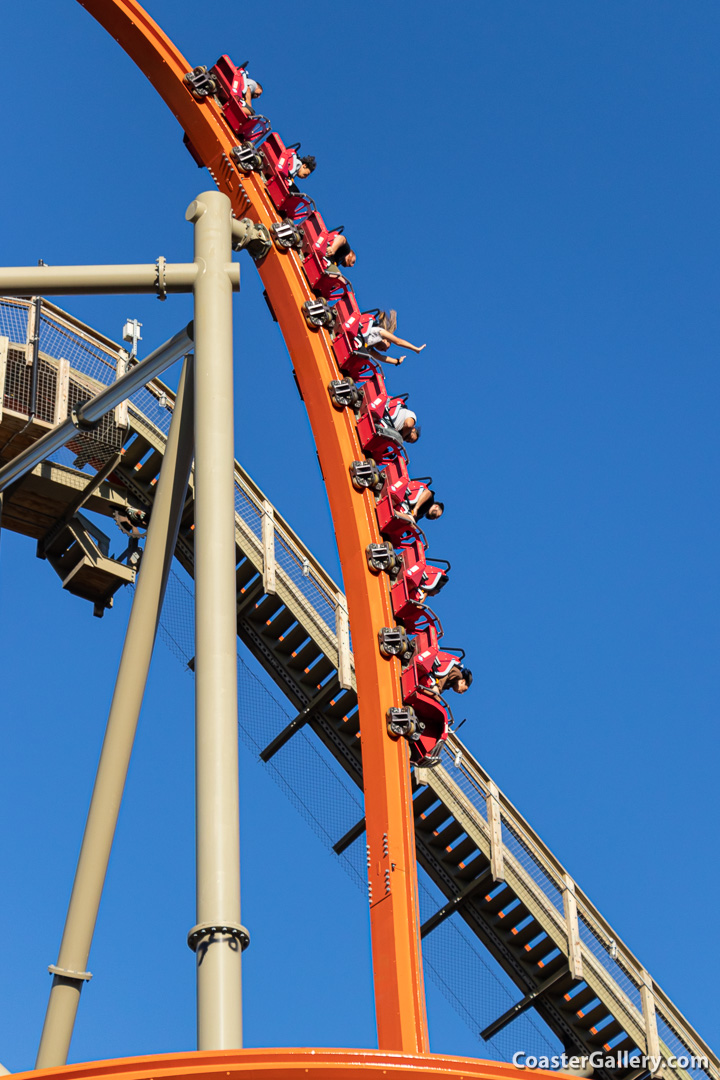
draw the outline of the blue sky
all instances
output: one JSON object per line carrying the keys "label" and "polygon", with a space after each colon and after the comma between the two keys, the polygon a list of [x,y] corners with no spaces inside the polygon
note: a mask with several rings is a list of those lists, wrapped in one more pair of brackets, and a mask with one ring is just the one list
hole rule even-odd
{"label": "blue sky", "polygon": [[[465,741],[672,999],[712,1046],[719,1034],[714,975],[720,954],[706,906],[720,885],[712,837],[717,820],[718,584],[717,560],[718,142],[717,115],[720,11],[713,1],[480,0],[473,4],[297,4],[249,5],[152,0],[148,9],[195,65],[224,53],[245,61],[266,87],[262,105],[288,143],[299,139],[320,164],[307,186],[329,224],[343,223],[359,257],[352,276],[361,305],[397,307],[400,333],[429,346],[388,378],[394,389],[410,390],[425,432],[412,457],[417,475],[431,473],[448,512],[431,530],[431,551],[453,561],[453,580],[437,605],[451,641],[465,647],[477,679],[466,703]],[[38,0],[3,11],[7,96],[2,128],[3,264],[139,262],[191,257],[185,206],[210,182],[187,155],[173,117],[117,46],[73,0]],[[4,950],[2,1063],[15,1071],[32,1065],[57,947],[128,610],[127,596],[100,622],[81,601],[64,595],[48,564],[35,560],[33,543],[3,532],[0,553],[5,743],[1,784]],[[83,994],[73,1060],[194,1046],[194,975],[184,936],[193,923],[192,682],[162,644],[158,646],[90,967],[97,975]],[[247,1045],[372,1045],[374,1036],[364,900],[248,754],[242,756],[243,915],[254,937],[244,962]],[[237,456],[330,571],[338,575],[332,528],[308,426],[279,333],[269,317],[251,262],[243,258],[243,288],[235,306]],[[168,338],[191,315],[187,298],[70,298],[60,304],[114,338],[129,315],[141,319],[146,350]],[[432,1048],[483,1057],[483,1048],[433,988],[429,989]]]}

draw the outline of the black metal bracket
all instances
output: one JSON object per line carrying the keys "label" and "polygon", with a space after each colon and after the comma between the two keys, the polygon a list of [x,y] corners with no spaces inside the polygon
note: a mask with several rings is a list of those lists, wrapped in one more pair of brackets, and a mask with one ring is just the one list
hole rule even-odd
{"label": "black metal bracket", "polygon": [[567,971],[563,968],[526,995],[480,1033],[480,1038],[487,1041],[496,1035],[517,1017],[529,1009],[544,994],[551,989],[554,984],[567,977]]}
{"label": "black metal bracket", "polygon": [[309,721],[312,713],[325,705],[337,694],[341,692],[336,676],[332,678],[309,703],[260,753],[261,760],[266,763]]}
{"label": "black metal bracket", "polygon": [[241,924],[229,922],[207,923],[197,925],[188,933],[187,942],[190,949],[196,953],[199,944],[204,938],[218,935],[229,936],[238,942],[242,952],[248,947],[250,942],[249,932]]}
{"label": "black metal bracket", "polygon": [[365,831],[366,825],[365,817],[363,817],[344,834],[333,846],[333,850],[339,855],[341,854]]}
{"label": "black metal bracket", "polygon": [[489,866],[480,876],[473,881],[455,897],[448,902],[422,924],[420,932],[423,938],[465,904],[477,890],[486,885],[492,879],[491,870]]}

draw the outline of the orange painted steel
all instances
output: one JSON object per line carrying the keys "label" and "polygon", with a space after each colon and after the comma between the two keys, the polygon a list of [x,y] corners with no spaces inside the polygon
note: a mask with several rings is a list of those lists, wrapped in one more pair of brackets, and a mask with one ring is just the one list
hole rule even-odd
{"label": "orange painted steel", "polygon": [[388,1076],[396,1080],[520,1080],[524,1076],[531,1080],[570,1080],[568,1074],[538,1070],[521,1070],[510,1064],[439,1055],[418,1055],[358,1049],[273,1048],[221,1051],[187,1052],[146,1057],[134,1057],[71,1065],[58,1068],[13,1074],[14,1080],[44,1080],[161,1080],[244,1080],[249,1076],[273,1080],[357,1080],[360,1075]]}
{"label": "orange painted steel", "polygon": [[[372,950],[379,1048],[420,1054],[428,1051],[427,1027],[417,905],[417,874],[408,751],[404,740],[394,741],[386,734],[386,709],[401,704],[398,661],[381,658],[376,635],[381,626],[394,625],[386,579],[370,574],[364,554],[367,544],[380,541],[372,496],[354,491],[348,471],[351,461],[362,458],[352,412],[333,409],[327,387],[330,380],[339,376],[327,331],[309,329],[302,313],[302,304],[313,296],[305,280],[297,253],[272,249],[258,268],[290,354],[315,438],[335,527],[353,636],[361,730],[367,832]],[[268,226],[280,220],[265,191],[264,181],[255,174],[240,174],[229,154],[236,141],[215,100],[196,101],[182,79],[192,67],[135,0],[78,0],[130,55],[174,113],[220,190],[230,197],[236,217],[246,216]]]}

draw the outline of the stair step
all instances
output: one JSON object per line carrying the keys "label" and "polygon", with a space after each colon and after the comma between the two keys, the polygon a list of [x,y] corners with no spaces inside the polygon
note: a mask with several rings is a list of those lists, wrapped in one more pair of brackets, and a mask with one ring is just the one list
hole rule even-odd
{"label": "stair step", "polygon": [[437,797],[434,791],[429,787],[423,786],[413,800],[413,810],[416,817],[425,812],[437,801]]}
{"label": "stair step", "polygon": [[576,981],[568,969],[563,977],[559,978],[557,982],[553,984],[552,988],[548,992],[548,997],[552,999],[555,1004],[561,1000],[566,991],[574,985]]}
{"label": "stair step", "polygon": [[541,929],[540,924],[534,919],[520,930],[516,931],[512,928],[508,939],[509,943],[512,947],[523,948],[526,944],[537,936]]}
{"label": "stair step", "polygon": [[[636,1043],[628,1034],[622,1040],[613,1047],[612,1054],[619,1054],[627,1052],[629,1057],[642,1053],[638,1048]],[[632,1070],[627,1070],[627,1075],[632,1075]],[[623,1075],[625,1071],[621,1070],[617,1075]]]}
{"label": "stair step", "polygon": [[357,696],[354,690],[340,690],[336,698],[323,711],[331,719],[339,720],[348,715],[357,705]]}
{"label": "stair step", "polygon": [[300,682],[306,685],[319,687],[331,672],[336,670],[336,665],[326,656],[321,654],[320,659],[301,678]]}
{"label": "stair step", "polygon": [[279,640],[275,647],[278,652],[284,655],[290,654],[300,647],[303,642],[307,640],[308,634],[304,627],[297,625]]}
{"label": "stair step", "polygon": [[568,966],[568,962],[567,958],[563,952],[559,950],[555,956],[548,960],[539,962],[538,967],[543,971],[543,978],[549,978]]}
{"label": "stair step", "polygon": [[257,571],[250,559],[245,559],[237,565],[235,574],[236,580],[236,589],[238,591],[248,584],[257,573]]}
{"label": "stair step", "polygon": [[503,884],[503,886],[496,895],[490,896],[489,892],[483,897],[481,902],[483,913],[494,913],[502,909],[504,905],[508,904],[513,895],[512,891],[507,885]]}
{"label": "stair step", "polygon": [[270,623],[261,629],[261,633],[265,636],[278,640],[280,636],[284,634],[296,619],[288,608],[284,608],[276,614]]}
{"label": "stair step", "polygon": [[452,819],[452,814],[442,802],[439,806],[417,820],[417,825],[423,832],[436,833],[444,824]]}
{"label": "stair step", "polygon": [[561,1007],[565,1011],[576,1012],[583,1009],[595,999],[596,994],[593,989],[586,985],[579,990],[572,996],[566,993]]}
{"label": "stair step", "polygon": [[250,621],[258,623],[267,623],[271,621],[273,616],[284,606],[282,600],[276,595],[265,595],[248,614]]}
{"label": "stair step", "polygon": [[608,1043],[624,1031],[622,1024],[614,1018],[599,1031],[591,1033],[588,1042],[592,1045],[600,1046],[608,1049]]}
{"label": "stair step", "polygon": [[359,713],[357,710],[345,720],[341,721],[342,727],[339,729],[342,735],[354,738],[359,731]]}
{"label": "stair step", "polygon": [[163,454],[158,451],[153,451],[146,460],[134,474],[134,478],[138,483],[147,485],[157,478],[159,474],[163,459]]}
{"label": "stair step", "polygon": [[451,851],[446,851],[441,858],[444,863],[457,866],[462,862],[464,862],[470,857],[472,853],[478,850],[474,841],[470,837],[466,837],[453,847]]}
{"label": "stair step", "polygon": [[253,610],[255,603],[262,597],[263,591],[262,579],[256,577],[240,590],[237,592],[236,605],[238,614],[238,618],[246,618],[249,611]]}
{"label": "stair step", "polygon": [[151,444],[140,435],[138,434],[131,442],[127,443],[123,449],[120,467],[131,469],[147,454]]}
{"label": "stair step", "polygon": [[607,1017],[609,1013],[608,1006],[602,1002],[598,1002],[586,1011],[578,1010],[576,1013],[575,1025],[585,1030],[590,1030]]}
{"label": "stair step", "polygon": [[526,918],[530,913],[527,907],[521,901],[513,907],[508,906],[507,908],[501,910],[496,916],[497,926],[502,929],[509,929],[516,926]]}
{"label": "stair step", "polygon": [[322,653],[316,643],[310,639],[297,651],[288,659],[288,667],[294,670],[303,670],[311,666]]}
{"label": "stair step", "polygon": [[[454,872],[454,876],[456,880],[465,882],[473,880],[478,874],[479,868],[487,863],[485,855],[477,848],[477,855],[473,856],[469,855],[459,864]],[[449,861],[447,854],[442,861]]]}
{"label": "stair step", "polygon": [[460,836],[464,835],[464,830],[461,824],[453,819],[450,823],[433,837],[429,842],[432,847],[449,848]]}
{"label": "stair step", "polygon": [[547,955],[551,951],[554,946],[552,941],[546,934],[542,940],[533,945],[528,944],[524,946],[523,961],[530,963],[536,963]]}

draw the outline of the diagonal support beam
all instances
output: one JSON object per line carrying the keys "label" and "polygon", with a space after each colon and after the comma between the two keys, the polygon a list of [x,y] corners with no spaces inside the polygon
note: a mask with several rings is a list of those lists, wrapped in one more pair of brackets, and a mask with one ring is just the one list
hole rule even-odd
{"label": "diagonal support beam", "polygon": [[532,1007],[541,996],[551,989],[554,985],[567,977],[567,970],[562,970],[546,980],[535,989],[531,991],[504,1013],[500,1017],[481,1032],[480,1036],[484,1041],[488,1041],[501,1031],[517,1017]]}
{"label": "diagonal support beam", "polygon": [[165,591],[187,490],[192,460],[192,424],[193,402],[192,359],[188,359],[184,366],[148,532],[142,568],[138,580],[108,720],[57,963],[51,967],[53,982],[35,1068],[50,1068],[66,1064],[83,982],[91,977],[86,968],[106,874]]}
{"label": "diagonal support beam", "polygon": [[365,832],[366,826],[364,815],[360,820],[347,831],[333,846],[333,850],[339,855],[343,853],[361,835]]}
{"label": "diagonal support beam", "polygon": [[421,927],[420,933],[422,939],[463,906],[481,887],[485,887],[492,879],[491,868],[487,868],[484,872],[457,895],[426,920]]}
{"label": "diagonal support beam", "polygon": [[321,690],[310,702],[260,753],[261,760],[266,763],[300,730],[306,725],[311,718],[313,712],[324,707],[335,695],[341,692],[337,679],[334,675]]}

